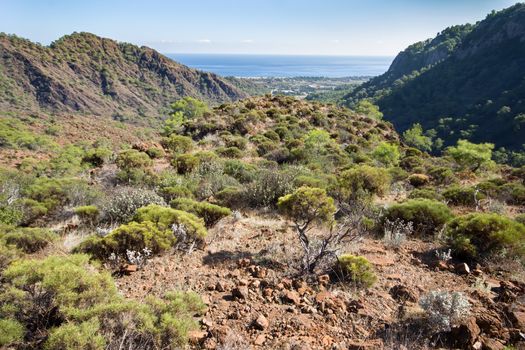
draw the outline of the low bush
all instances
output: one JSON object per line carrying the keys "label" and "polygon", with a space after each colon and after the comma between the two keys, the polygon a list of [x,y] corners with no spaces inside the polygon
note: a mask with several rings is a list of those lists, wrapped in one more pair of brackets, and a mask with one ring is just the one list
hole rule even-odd
{"label": "low bush", "polygon": [[76,207],[74,210],[75,214],[77,214],[80,218],[82,220],[86,222],[93,223],[97,220],[100,214],[100,212],[97,206],[93,205],[87,205],[89,206],[84,206]]}
{"label": "low bush", "polygon": [[246,185],[244,192],[244,201],[253,208],[267,207],[275,208],[278,198],[292,192],[294,188],[294,175],[283,171],[262,169],[263,170],[258,171],[253,181]]}
{"label": "low bush", "polygon": [[454,172],[448,167],[434,167],[429,169],[428,173],[431,177],[434,182],[439,185],[448,185],[456,181],[454,174]]}
{"label": "low bush", "polygon": [[216,152],[219,156],[229,158],[242,158],[244,154],[243,153],[239,148],[235,147],[225,147],[223,148],[218,148],[217,147]]}
{"label": "low bush", "polygon": [[437,193],[435,189],[431,188],[417,188],[410,192],[408,196],[409,199],[426,199],[440,201],[444,198],[441,194]]}
{"label": "low bush", "polygon": [[520,214],[518,215],[514,218],[516,222],[520,223],[525,225],[525,214]]}
{"label": "low bush", "polygon": [[107,148],[98,148],[88,149],[82,159],[82,163],[87,163],[92,166],[96,167],[100,167],[106,163],[110,160],[113,154],[111,150]]}
{"label": "low bush", "polygon": [[422,235],[431,235],[444,226],[453,216],[449,208],[443,203],[437,201],[425,199],[411,199],[405,202],[394,204],[387,208],[384,218],[390,220],[390,221],[401,220],[407,223],[412,222],[414,226],[414,233]]}
{"label": "low bush", "polygon": [[409,183],[413,186],[416,187],[420,187],[425,185],[429,183],[429,179],[430,180],[428,176],[424,174],[413,174],[408,177],[408,179]]}
{"label": "low bush", "polygon": [[451,327],[457,324],[468,316],[470,311],[470,304],[467,298],[460,292],[432,291],[420,299],[419,303],[426,314],[429,327],[432,331],[450,331]]}
{"label": "low bush", "polygon": [[187,187],[180,185],[174,185],[176,186],[163,187],[160,192],[165,200],[168,202],[174,199],[183,197],[184,198],[193,198],[193,194],[191,190],[190,191]]}
{"label": "low bush", "polygon": [[162,146],[175,154],[187,153],[193,149],[193,141],[190,137],[174,134],[172,134],[168,137],[164,138],[161,142]]}
{"label": "low bush", "polygon": [[149,297],[141,304],[134,301],[129,301],[119,294],[110,275],[104,272],[99,272],[97,268],[89,263],[89,257],[85,255],[72,255],[68,256],[52,256],[42,260],[23,260],[12,263],[3,273],[3,288],[0,292],[0,346],[8,348],[17,347],[30,349],[43,348],[51,350],[70,349],[88,349],[95,350],[125,348],[162,348],[183,347],[187,340],[189,330],[199,329],[192,315],[204,313],[205,306],[197,295],[193,293],[169,292],[162,299]]}
{"label": "low bush", "polygon": [[485,198],[484,194],[480,191],[473,187],[452,186],[443,191],[443,196],[450,204],[454,205],[475,206],[479,200]]}
{"label": "low bush", "polygon": [[187,174],[193,172],[199,165],[199,160],[195,155],[191,154],[181,154],[174,159],[172,163],[173,165],[176,169],[179,174]]}
{"label": "low bush", "polygon": [[58,240],[58,235],[46,229],[40,228],[4,228],[0,233],[0,239],[6,246],[13,246],[25,253],[34,253],[46,247],[50,244]]}
{"label": "low bush", "polygon": [[387,193],[390,186],[390,177],[387,170],[366,165],[361,165],[354,168],[344,171],[339,178],[339,183],[341,193],[344,198],[357,198],[364,195],[377,195],[381,196]]}
{"label": "low bush", "polygon": [[178,198],[171,201],[170,204],[173,208],[197,215],[199,217],[203,218],[205,223],[207,227],[211,227],[217,222],[224,217],[231,215],[232,211],[228,208],[206,202],[201,202],[188,198]]}
{"label": "low bush", "polygon": [[131,222],[128,224],[122,225],[117,228],[104,237],[92,236],[80,244],[76,251],[87,253],[98,259],[105,260],[109,258],[112,254],[121,258],[127,258],[127,251],[142,252],[146,249],[152,253],[157,254],[174,246],[176,239],[170,229],[160,230],[154,223],[146,221],[147,222]]}
{"label": "low bush", "polygon": [[111,193],[101,207],[101,220],[108,223],[124,223],[131,220],[137,209],[152,204],[164,205],[166,204],[162,197],[161,197],[152,191],[144,189],[127,187],[118,187],[115,192]]}
{"label": "low bush", "polygon": [[472,213],[457,218],[451,221],[447,230],[447,236],[450,244],[457,255],[473,258],[496,255],[513,256],[517,256],[523,259],[525,256],[525,227],[524,225],[498,214],[476,213]]}
{"label": "low bush", "polygon": [[365,258],[361,256],[357,256],[349,254],[343,254],[338,257],[338,265],[343,274],[343,276],[356,284],[367,288],[372,286],[377,280],[377,277],[370,262]]}

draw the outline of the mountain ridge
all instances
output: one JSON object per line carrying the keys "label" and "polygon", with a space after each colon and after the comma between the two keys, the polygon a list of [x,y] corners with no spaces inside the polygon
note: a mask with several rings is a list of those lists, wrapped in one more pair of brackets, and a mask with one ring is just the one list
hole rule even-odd
{"label": "mountain ridge", "polygon": [[[397,56],[387,73],[373,79],[344,97],[344,104],[351,106],[360,99],[367,98],[378,104],[387,119],[393,122],[399,131],[404,131],[415,123],[421,123],[425,129],[434,129],[438,137],[444,140],[446,145],[453,144],[462,137],[477,142],[491,142],[509,149],[520,149],[525,138],[525,128],[520,126],[525,107],[525,11],[525,4],[517,4],[507,9],[489,14],[485,19],[473,25],[455,26],[446,29],[433,39],[411,45]],[[421,58],[428,57],[440,46],[441,55],[436,55],[436,59],[425,61]]]}
{"label": "mountain ridge", "polygon": [[12,35],[0,34],[0,108],[4,110],[19,110],[46,111],[52,113],[66,113],[79,112],[87,114],[101,115],[158,116],[163,114],[172,102],[178,98],[188,96],[197,98],[213,103],[229,102],[248,96],[229,82],[214,74],[195,70],[174,61],[150,48],[117,41],[82,32],[64,36],[47,46],[41,45]]}

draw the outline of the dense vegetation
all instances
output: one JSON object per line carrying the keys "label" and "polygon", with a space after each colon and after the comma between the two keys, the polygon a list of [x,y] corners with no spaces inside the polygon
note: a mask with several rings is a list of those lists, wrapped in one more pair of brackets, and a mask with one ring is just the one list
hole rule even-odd
{"label": "dense vegetation", "polygon": [[398,130],[405,131],[416,123],[420,123],[429,136],[434,139],[433,150],[440,151],[443,146],[453,145],[460,139],[466,139],[476,143],[489,142],[495,144],[498,151],[494,154],[496,160],[521,165],[525,164],[523,153],[523,141],[525,137],[525,101],[523,97],[525,93],[525,44],[525,4],[517,4],[505,10],[489,14],[486,19],[473,25],[456,26],[448,28],[432,39],[412,45],[398,55],[386,73],[369,81],[345,96],[344,102],[351,107],[363,98],[370,99],[379,105],[387,120],[392,121]]}

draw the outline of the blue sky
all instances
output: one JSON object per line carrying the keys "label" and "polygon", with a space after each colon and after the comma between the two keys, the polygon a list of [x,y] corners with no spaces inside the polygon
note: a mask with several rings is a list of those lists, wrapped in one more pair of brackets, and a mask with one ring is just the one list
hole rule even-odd
{"label": "blue sky", "polygon": [[349,55],[394,55],[410,44],[433,36],[447,26],[480,20],[493,9],[497,10],[510,6],[517,2],[510,0],[310,0],[87,0],[0,0],[0,31],[11,33],[45,44],[74,31],[86,31],[118,40],[149,46],[165,53],[243,53]]}

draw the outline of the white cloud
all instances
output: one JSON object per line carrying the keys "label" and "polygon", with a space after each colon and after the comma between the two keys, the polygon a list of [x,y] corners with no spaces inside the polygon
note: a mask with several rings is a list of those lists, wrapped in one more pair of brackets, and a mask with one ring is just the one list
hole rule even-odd
{"label": "white cloud", "polygon": [[251,39],[245,39],[240,41],[242,42],[240,43],[251,43],[255,42]]}
{"label": "white cloud", "polygon": [[333,39],[332,38],[331,43],[338,44],[340,43],[340,40],[338,39]]}
{"label": "white cloud", "polygon": [[201,39],[196,42],[203,43],[209,43],[213,42],[209,39]]}

